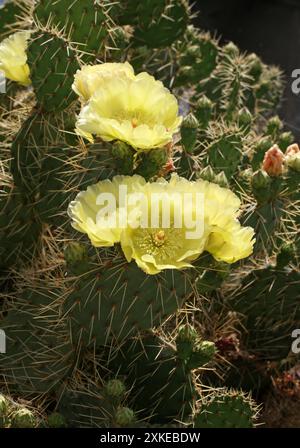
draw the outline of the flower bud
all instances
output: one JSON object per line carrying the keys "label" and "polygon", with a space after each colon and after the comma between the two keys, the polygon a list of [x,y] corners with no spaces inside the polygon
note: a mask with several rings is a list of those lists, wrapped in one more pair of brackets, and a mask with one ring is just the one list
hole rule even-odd
{"label": "flower bud", "polygon": [[0,394],[0,418],[5,416],[8,410],[8,401],[4,395]]}
{"label": "flower bud", "polygon": [[287,156],[292,156],[300,152],[300,150],[298,144],[292,144],[288,146],[285,154]]}
{"label": "flower bud", "polygon": [[127,175],[131,175],[133,171],[134,165],[134,158],[135,152],[131,146],[126,143],[121,141],[116,141],[112,146],[111,153],[114,159],[115,164],[117,169],[120,174]]}
{"label": "flower bud", "polygon": [[278,132],[282,129],[283,125],[279,117],[277,116],[273,116],[275,117],[270,118],[267,124],[267,134],[270,135],[277,135]]}
{"label": "flower bud", "polygon": [[232,57],[235,57],[239,55],[239,48],[232,42],[230,42],[223,47],[223,51],[227,54]]}
{"label": "flower bud", "polygon": [[32,412],[29,410],[25,408],[21,408],[19,409],[13,413],[12,418],[12,427],[19,428],[32,428],[36,426],[35,418]]}
{"label": "flower bud", "polygon": [[191,369],[195,369],[200,367],[206,364],[211,361],[214,357],[217,351],[214,342],[208,341],[201,341],[203,342],[199,343],[196,349],[192,354],[189,361],[188,366]]}
{"label": "flower bud", "polygon": [[66,421],[63,415],[57,412],[54,412],[48,416],[48,426],[51,428],[62,428],[66,426]]}
{"label": "flower bud", "polygon": [[298,172],[300,172],[300,152],[296,152],[298,153],[292,154],[287,156],[285,160],[288,167]]}
{"label": "flower bud", "polygon": [[260,59],[256,54],[252,53],[247,58],[249,66],[249,72],[250,76],[252,76],[256,82],[258,81],[263,71],[263,67],[262,63]]}
{"label": "flower bud", "polygon": [[73,241],[73,242],[68,243],[64,251],[64,256],[67,266],[68,270],[74,274],[79,275],[87,271],[88,263],[89,260],[88,255],[88,251],[86,246],[78,242]]}
{"label": "flower bud", "polygon": [[213,170],[210,165],[207,165],[199,174],[199,178],[200,178],[209,182],[215,182],[215,178],[216,176]]}
{"label": "flower bud", "polygon": [[84,245],[78,242],[73,241],[75,242],[70,242],[66,247],[64,253],[64,257],[67,263],[67,264],[71,264],[87,260],[88,256],[87,251],[87,247]]}
{"label": "flower bud", "polygon": [[133,410],[127,407],[119,407],[117,411],[115,417],[115,421],[118,426],[123,427],[129,426],[129,425],[134,423],[135,421],[135,416]]}
{"label": "flower bud", "polygon": [[126,388],[123,382],[117,379],[113,379],[113,380],[108,381],[105,386],[105,390],[107,395],[113,398],[117,398],[123,396],[126,390]]}
{"label": "flower bud", "polygon": [[262,170],[259,170],[253,174],[252,179],[252,188],[257,189],[267,189],[271,182],[271,180],[269,176],[266,172]]}
{"label": "flower bud", "polygon": [[278,145],[282,151],[285,151],[290,145],[294,146],[292,144],[294,140],[294,137],[292,133],[290,132],[284,132],[280,134],[278,138]]}
{"label": "flower bud", "polygon": [[182,123],[181,132],[182,143],[183,147],[188,153],[192,153],[195,147],[197,139],[197,130],[199,126],[199,123],[195,116],[191,113],[185,117],[185,118]]}
{"label": "flower bud", "polygon": [[278,145],[274,145],[266,152],[264,158],[262,167],[264,171],[270,175],[276,177],[281,175],[283,171],[284,154],[282,152],[279,148]]}
{"label": "flower bud", "polygon": [[176,339],[176,344],[178,357],[183,360],[187,361],[190,357],[193,350],[194,345],[198,337],[197,330],[196,332],[195,328],[188,324],[179,327],[178,333]]}
{"label": "flower bud", "polygon": [[284,243],[281,247],[279,253],[277,254],[276,265],[277,269],[282,269],[287,266],[290,262],[294,261],[296,252],[295,247],[293,243]]}
{"label": "flower bud", "polygon": [[229,186],[227,178],[224,172],[225,171],[223,171],[216,175],[215,179],[215,183],[216,183],[222,187],[227,188]]}
{"label": "flower bud", "polygon": [[195,115],[199,123],[201,129],[206,129],[212,114],[213,105],[211,100],[204,95],[202,95],[199,99],[196,105],[196,108]]}
{"label": "flower bud", "polygon": [[244,129],[247,130],[249,129],[252,122],[252,115],[248,108],[245,107],[241,109],[238,114],[239,126]]}

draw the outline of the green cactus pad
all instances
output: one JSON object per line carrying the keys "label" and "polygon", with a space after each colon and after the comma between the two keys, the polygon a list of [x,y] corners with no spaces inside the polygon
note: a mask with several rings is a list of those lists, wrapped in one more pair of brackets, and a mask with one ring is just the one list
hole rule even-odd
{"label": "green cactus pad", "polygon": [[63,292],[51,290],[49,282],[46,286],[42,284],[38,287],[26,290],[8,309],[8,313],[1,323],[1,327],[5,332],[7,340],[7,354],[0,354],[0,372],[9,390],[15,393],[19,393],[28,398],[47,393],[53,390],[58,390],[64,379],[71,371],[74,360],[74,353],[72,344],[67,337],[67,331],[59,319],[59,301]]}
{"label": "green cactus pad", "polygon": [[256,412],[252,402],[244,394],[236,392],[227,392],[222,393],[218,393],[210,399],[207,403],[202,406],[201,410],[194,418],[194,428],[252,428],[254,425],[254,420]]}
{"label": "green cactus pad", "polygon": [[59,37],[54,33],[46,32],[37,32],[32,36],[32,40],[28,48],[28,62],[30,69],[32,83],[38,103],[44,111],[56,111],[65,109],[77,98],[72,89],[75,74],[79,66],[75,52],[63,38]]}
{"label": "green cactus pad", "polygon": [[69,318],[73,341],[86,345],[94,344],[98,346],[105,345],[112,338],[119,340],[132,336],[144,330],[161,324],[163,320],[176,311],[187,298],[192,291],[192,278],[189,271],[181,271],[171,270],[155,276],[147,275],[133,263],[128,264],[123,258],[116,256],[107,260],[102,260],[102,266],[94,265],[89,272],[79,277],[75,282],[71,278],[73,290],[65,302],[64,311]]}
{"label": "green cactus pad", "polygon": [[47,26],[50,19],[50,24],[59,30],[63,30],[64,36],[72,42],[82,54],[81,55],[85,62],[93,61],[101,55],[108,32],[108,26],[109,18],[103,5],[98,0],[76,0],[72,1],[64,0],[58,0],[54,2],[51,0],[39,0],[34,11],[34,17],[37,23]]}
{"label": "green cactus pad", "polygon": [[183,0],[145,0],[137,4],[127,0],[122,10],[119,19],[121,24],[134,26],[134,40],[137,45],[146,45],[150,48],[157,48],[169,46],[183,35],[187,27],[188,21],[188,8],[187,3]]}
{"label": "green cactus pad", "polygon": [[150,334],[142,338],[129,340],[113,355],[110,363],[111,369],[116,370],[121,374],[127,375],[126,383],[131,391],[134,405],[145,418],[150,417],[150,422],[166,422],[175,419],[182,419],[191,413],[193,404],[197,394],[192,379],[190,370],[186,368],[184,363],[177,357],[176,348],[170,345],[165,345],[161,339],[155,335]]}
{"label": "green cactus pad", "polygon": [[21,5],[13,1],[9,1],[0,7],[1,22],[0,25],[0,42],[9,32],[9,26],[14,24],[17,19],[22,13],[22,9]]}
{"label": "green cactus pad", "polygon": [[292,339],[291,334],[295,326],[295,322],[299,322],[300,318],[300,295],[299,291],[300,279],[300,275],[298,271],[287,268],[282,270],[276,269],[270,266],[264,268],[255,270],[245,277],[239,290],[231,300],[234,300],[234,310],[245,315],[244,323],[248,331],[244,338],[249,351],[255,353],[259,358],[268,359],[281,359],[287,356],[291,348]]}
{"label": "green cactus pad", "polygon": [[40,214],[42,221],[58,225],[66,223],[68,219],[67,214],[67,209],[69,204],[75,197],[78,192],[99,181],[105,179],[110,178],[115,174],[114,167],[114,161],[111,157],[108,150],[98,145],[91,145],[88,149],[87,153],[80,152],[76,149],[71,147],[63,148],[51,148],[51,152],[43,157],[41,164],[41,177],[39,185],[39,199],[37,203],[37,209]]}
{"label": "green cactus pad", "polygon": [[39,248],[39,239],[42,228],[40,221],[33,207],[33,204],[23,197],[16,188],[12,188],[6,193],[0,193],[0,269],[6,269],[13,265],[31,262],[32,258]]}

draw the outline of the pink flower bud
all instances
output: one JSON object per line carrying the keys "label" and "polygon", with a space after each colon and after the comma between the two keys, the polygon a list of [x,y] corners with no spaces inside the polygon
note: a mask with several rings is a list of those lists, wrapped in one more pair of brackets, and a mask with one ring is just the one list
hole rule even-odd
{"label": "pink flower bud", "polygon": [[286,152],[285,155],[288,156],[292,156],[300,152],[300,150],[298,144],[294,143],[296,144],[289,145],[287,149],[286,148]]}
{"label": "pink flower bud", "polygon": [[284,155],[283,153],[278,146],[279,145],[273,145],[265,154],[262,167],[264,171],[265,171],[271,176],[279,176],[282,174],[283,170]]}

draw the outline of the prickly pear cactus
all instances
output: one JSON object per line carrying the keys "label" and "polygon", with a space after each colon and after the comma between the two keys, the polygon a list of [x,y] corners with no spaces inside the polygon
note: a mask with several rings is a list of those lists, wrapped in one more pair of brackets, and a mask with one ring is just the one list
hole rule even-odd
{"label": "prickly pear cactus", "polygon": [[[186,0],[125,1],[7,0],[0,10],[0,70],[6,79],[6,93],[0,94],[0,336],[5,338],[5,351],[0,339],[0,427],[87,427],[108,428],[179,426],[198,428],[252,428],[259,422],[258,409],[249,393],[253,392],[259,403],[272,382],[274,368],[278,377],[288,362],[293,362],[291,332],[299,325],[299,213],[300,149],[276,113],[284,89],[281,69],[268,66],[254,54],[242,54],[233,42],[222,46],[217,38],[193,28],[191,10]],[[201,221],[201,233],[192,233]],[[126,187],[126,202],[119,194]],[[163,221],[169,211],[168,226]]]}

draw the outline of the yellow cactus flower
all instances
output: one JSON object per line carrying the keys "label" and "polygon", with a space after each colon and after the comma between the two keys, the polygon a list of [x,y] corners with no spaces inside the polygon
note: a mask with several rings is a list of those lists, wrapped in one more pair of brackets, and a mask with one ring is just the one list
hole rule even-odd
{"label": "yellow cactus flower", "polygon": [[135,76],[133,67],[127,62],[123,63],[109,63],[99,64],[91,66],[90,65],[81,67],[81,70],[78,70],[75,76],[74,81],[72,88],[77,94],[83,102],[88,102],[94,93],[99,89],[104,86],[106,81],[110,78],[115,77],[127,77],[134,79]]}
{"label": "yellow cactus flower", "polygon": [[156,81],[153,77],[146,73],[141,73],[133,78],[129,76],[122,76],[104,77],[100,88],[95,91],[87,105],[82,110],[78,118],[76,132],[93,142],[93,134],[107,141],[119,140],[127,143],[137,150],[149,150],[153,148],[162,147],[171,142],[174,134],[178,131],[182,119],[178,115],[178,103],[176,99],[163,85],[160,81]]}
{"label": "yellow cactus flower", "polygon": [[29,38],[31,33],[27,31],[22,31],[14,34],[3,40],[0,44],[0,70],[4,72],[5,77],[22,85],[27,86],[31,84],[30,75],[30,71],[29,67],[27,63],[27,58],[26,51]]}
{"label": "yellow cactus flower", "polygon": [[[153,183],[146,183],[142,190],[145,199],[139,205],[141,213],[136,213],[139,224],[135,227],[129,226],[121,233],[121,246],[128,263],[134,259],[139,267],[145,272],[152,275],[166,269],[180,269],[192,267],[192,263],[204,250],[209,233],[209,225],[200,205],[197,215],[196,189],[192,189],[193,184],[185,179],[173,174],[170,182],[160,179]],[[204,198],[200,195],[200,202]]]}
{"label": "yellow cactus flower", "polygon": [[[126,217],[126,203],[120,203],[119,186],[127,187],[126,193],[131,193],[138,190],[145,182],[142,176],[115,176],[112,181],[108,180],[101,181],[93,185],[88,187],[86,191],[82,191],[77,196],[70,204],[67,212],[72,220],[72,226],[77,230],[83,233],[87,234],[92,244],[96,247],[109,247],[120,241],[120,237],[122,229],[121,223],[124,215]],[[112,203],[108,203],[110,199],[114,199]]]}
{"label": "yellow cactus flower", "polygon": [[[153,203],[148,199],[148,210],[143,209],[138,215],[141,223],[144,215],[153,216],[150,209],[155,207],[161,218],[167,209],[171,212],[170,227],[140,225],[135,228],[129,226],[121,234],[121,245],[127,261],[135,260],[139,267],[149,274],[156,274],[165,269],[180,269],[190,267],[192,262],[205,250],[211,253],[216,259],[231,263],[248,256],[253,252],[253,239],[254,231],[250,228],[243,228],[236,219],[240,205],[240,202],[236,195],[229,190],[212,183],[201,181],[192,182],[173,174],[169,183],[161,179],[154,183],[145,185],[142,190],[148,198],[155,194],[163,199],[159,202],[156,198]],[[178,216],[177,212],[184,215],[179,228],[174,224]],[[186,214],[190,217],[187,223],[185,219]],[[200,233],[195,231],[198,223]],[[197,203],[197,194],[200,201]],[[193,222],[195,227],[190,227]],[[201,210],[201,200],[203,206]]]}
{"label": "yellow cactus flower", "polygon": [[253,251],[254,239],[254,232],[252,228],[248,227],[242,227],[238,221],[229,221],[224,228],[216,226],[212,228],[206,245],[205,250],[211,253],[211,254],[216,260],[228,263],[233,263],[251,255]]}
{"label": "yellow cactus flower", "polygon": [[[90,187],[84,192],[79,193],[75,201],[70,204],[69,211],[73,227],[88,235],[94,247],[111,246],[119,242],[128,262],[134,260],[143,271],[149,274],[157,274],[164,269],[181,269],[191,267],[193,262],[203,251],[208,251],[218,260],[232,263],[251,254],[254,242],[252,228],[242,227],[237,219],[240,202],[234,193],[215,184],[200,180],[192,182],[173,174],[169,182],[161,178],[154,182],[146,182],[141,176],[115,176],[112,181],[106,180]],[[107,204],[112,197],[110,209]]]}

